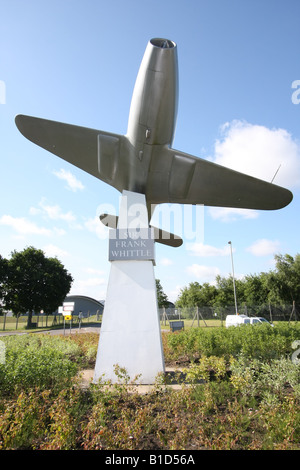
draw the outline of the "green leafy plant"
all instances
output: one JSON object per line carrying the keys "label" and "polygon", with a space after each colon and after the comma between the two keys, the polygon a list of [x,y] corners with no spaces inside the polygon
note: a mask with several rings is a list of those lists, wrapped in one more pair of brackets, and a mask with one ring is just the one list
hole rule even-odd
{"label": "green leafy plant", "polygon": [[[207,329],[201,332],[195,331],[190,335],[187,331],[163,335],[167,361],[177,362],[178,373],[175,386],[165,383],[165,377],[158,377],[156,385],[147,394],[140,394],[124,368],[117,366],[115,372],[119,380],[116,384],[104,380],[82,388],[76,376],[79,367],[86,367],[89,349],[98,343],[98,335],[93,336],[84,334],[67,337],[40,335],[28,335],[5,338],[5,363],[0,365],[0,449],[45,449],[126,450],[235,449],[299,449],[300,431],[300,365],[291,362],[291,343],[298,338],[299,327],[286,325],[267,331],[252,329],[253,334],[246,336],[247,329],[241,328],[228,329],[214,328],[213,334]],[[180,367],[181,361],[185,366],[185,375]]]}
{"label": "green leafy plant", "polygon": [[14,391],[25,390],[34,387],[45,389],[51,388],[56,389],[61,389],[71,383],[72,379],[76,374],[78,370],[78,365],[70,359],[74,352],[74,344],[47,337],[26,336],[16,337],[5,339],[6,347],[5,363],[0,364],[0,389],[2,393],[8,394]]}

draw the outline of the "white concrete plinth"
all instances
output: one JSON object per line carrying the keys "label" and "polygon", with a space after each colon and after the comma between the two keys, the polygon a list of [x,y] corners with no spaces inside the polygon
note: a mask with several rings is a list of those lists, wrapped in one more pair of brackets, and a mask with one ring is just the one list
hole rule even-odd
{"label": "white concrete plinth", "polygon": [[[162,345],[153,262],[142,260],[125,260],[123,261],[112,261],[103,317],[101,328],[94,377],[94,384],[102,377],[106,380],[111,380],[113,384],[119,380],[114,371],[116,365],[125,368],[131,380],[138,376],[137,383],[146,384],[153,384],[158,373],[164,373],[164,361]],[[132,202],[136,202],[136,197],[145,197],[139,194],[126,192],[126,196],[133,197]]]}

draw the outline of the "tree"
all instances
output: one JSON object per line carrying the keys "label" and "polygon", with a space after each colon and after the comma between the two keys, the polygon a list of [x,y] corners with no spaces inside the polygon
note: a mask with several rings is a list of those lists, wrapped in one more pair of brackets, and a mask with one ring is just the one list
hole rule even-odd
{"label": "tree", "polygon": [[176,306],[181,308],[198,306],[199,307],[209,306],[213,306],[217,292],[216,288],[208,283],[201,285],[197,282],[191,282],[188,287],[181,289],[179,297],[176,303]]}
{"label": "tree", "polygon": [[183,287],[180,291],[179,297],[176,302],[176,306],[180,308],[189,307],[193,307],[197,305],[201,288],[201,285],[197,282],[191,282],[188,287]]}
{"label": "tree", "polygon": [[7,280],[8,268],[8,264],[7,260],[0,255],[0,315],[2,312],[2,308],[1,308],[5,301],[5,293],[6,295],[5,285]]}
{"label": "tree", "polygon": [[285,304],[290,304],[294,302],[299,308],[300,304],[300,255],[298,254],[294,257],[288,254],[283,255],[275,255],[276,266],[276,270],[269,273],[267,283],[269,290],[269,296],[270,300],[275,301],[282,305]]}
{"label": "tree", "polygon": [[256,306],[263,305],[268,303],[268,299],[269,289],[267,288],[267,284],[266,279],[267,275],[265,272],[260,274],[249,275],[245,276],[244,291],[245,297],[245,301],[247,305]]}
{"label": "tree", "polygon": [[8,276],[6,284],[6,290],[7,292],[5,300],[6,307],[12,310],[15,314],[28,312],[28,321],[27,326],[30,327],[32,320],[32,311],[38,312],[42,310],[48,313],[53,313],[63,301],[70,290],[73,279],[72,277],[57,258],[47,258],[42,251],[33,247],[29,247],[20,252],[13,251],[11,258],[8,262]]}
{"label": "tree", "polygon": [[[243,279],[235,279],[237,301],[239,308],[244,302],[249,307],[255,307],[255,313],[262,312],[270,307],[267,304],[272,303],[280,305],[295,303],[296,309],[300,311],[300,253],[294,257],[288,254],[283,255],[279,254],[275,255],[276,269],[268,272],[261,272],[260,274],[248,275]],[[201,285],[197,282],[190,283],[188,287],[182,288],[176,303],[176,307],[192,307],[199,306],[228,307],[234,305],[234,297],[233,280],[232,276],[224,277],[218,275],[216,278],[216,287],[205,283]]]}
{"label": "tree", "polygon": [[166,307],[168,306],[169,302],[167,295],[164,292],[159,279],[156,279],[156,283],[157,299],[159,308]]}
{"label": "tree", "polygon": [[[228,277],[223,277],[219,275],[216,277],[217,287],[217,293],[215,305],[224,307],[233,306],[235,302],[234,296],[233,279],[231,275]],[[245,285],[244,281],[239,279],[235,279],[236,294],[237,300],[237,304],[240,305],[245,301],[244,286]]]}

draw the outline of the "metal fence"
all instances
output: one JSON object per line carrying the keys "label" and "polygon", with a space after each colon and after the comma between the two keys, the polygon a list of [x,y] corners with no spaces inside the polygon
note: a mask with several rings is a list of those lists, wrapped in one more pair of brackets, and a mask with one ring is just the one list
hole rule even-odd
{"label": "metal fence", "polygon": [[[169,321],[176,320],[192,320],[192,326],[214,326],[223,325],[227,315],[233,315],[236,313],[235,306],[221,307],[199,307],[172,308],[163,308],[159,309],[161,323],[166,325]],[[238,307],[238,314],[245,314],[251,317],[257,316],[262,317],[271,322],[278,321],[296,321],[300,320],[300,315],[294,305],[276,306],[268,304],[257,306],[243,304]]]}
{"label": "metal fence", "polygon": [[[32,328],[41,328],[39,329],[57,327],[64,325],[64,315],[57,313],[55,314],[44,314],[32,315]],[[8,314],[4,313],[3,315],[0,315],[0,331],[19,330],[26,329],[27,324],[28,320],[28,315],[21,315],[13,316],[12,314]],[[102,316],[99,311],[91,316],[89,312],[79,315],[72,315],[72,324],[73,326],[95,322],[101,322]]]}
{"label": "metal fence", "polygon": [[[160,308],[159,313],[160,321],[162,326],[169,326],[169,322],[175,320],[187,320],[186,324],[190,327],[205,326],[223,326],[227,315],[236,313],[234,305],[227,307],[195,307],[173,308]],[[300,320],[300,315],[294,305],[276,306],[267,304],[258,306],[244,305],[239,306],[238,310],[239,314],[246,314],[251,317],[256,316],[261,316],[271,322],[278,321],[296,321]],[[33,315],[32,318],[33,327],[41,329],[64,325],[64,318],[62,314],[57,313],[49,315],[43,314]],[[27,324],[28,317],[25,315],[12,316],[11,314],[0,315],[0,331],[17,330],[25,329]],[[94,322],[102,322],[102,315],[99,311],[91,316],[89,312],[79,315],[72,315],[72,326]]]}

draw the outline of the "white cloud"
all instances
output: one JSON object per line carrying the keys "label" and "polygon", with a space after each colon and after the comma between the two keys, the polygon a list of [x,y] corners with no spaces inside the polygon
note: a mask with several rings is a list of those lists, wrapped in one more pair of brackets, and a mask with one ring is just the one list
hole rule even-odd
{"label": "white cloud", "polygon": [[106,282],[103,278],[95,277],[94,278],[90,278],[85,280],[81,280],[80,279],[79,284],[81,287],[83,289],[87,287],[93,287],[102,285]]}
{"label": "white cloud", "polygon": [[0,219],[0,224],[3,225],[9,226],[15,230],[18,234],[27,235],[32,234],[50,236],[52,231],[43,227],[40,227],[25,218],[19,218],[8,215],[3,215]]}
{"label": "white cloud", "polygon": [[96,234],[98,238],[103,239],[101,240],[108,239],[109,235],[109,229],[106,227],[104,225],[100,220],[98,216],[93,217],[95,218],[89,218],[84,224],[87,229],[91,232]]}
{"label": "white cloud", "polygon": [[59,229],[61,228],[54,227],[53,229],[54,233],[58,235],[58,236],[62,236],[66,234],[67,232],[63,229]]}
{"label": "white cloud", "polygon": [[43,249],[47,257],[56,257],[59,259],[64,257],[69,256],[69,253],[67,251],[63,250],[56,246],[52,244],[46,245]]}
{"label": "white cloud", "polygon": [[67,189],[69,189],[74,192],[78,190],[83,190],[84,186],[81,181],[76,178],[70,171],[67,171],[63,169],[58,170],[60,171],[53,171],[53,174],[59,178],[67,182]]}
{"label": "white cloud", "polygon": [[33,207],[32,206],[29,210],[29,214],[34,216],[37,215],[41,214],[42,210],[41,212],[41,209]]}
{"label": "white cloud", "polygon": [[279,251],[280,246],[280,242],[277,240],[260,239],[255,242],[249,247],[245,250],[256,256],[265,256],[272,255]]}
{"label": "white cloud", "polygon": [[[43,199],[39,202],[39,208],[31,207],[29,211],[30,215],[36,216],[41,214],[44,218],[52,220],[58,220],[66,222],[72,229],[82,229],[82,226],[76,222],[76,216],[70,211],[64,213],[62,209],[58,204],[54,205],[48,204],[45,198],[41,198]],[[66,233],[63,229],[54,228],[57,234],[61,235]]]}
{"label": "white cloud", "polygon": [[[59,205],[52,205],[46,204],[46,200],[43,198],[39,204],[39,205],[44,213],[45,213],[47,217],[53,220],[63,220],[68,223],[73,223],[76,219],[75,215],[70,211],[64,213]],[[34,208],[30,208],[31,213]]]}
{"label": "white cloud", "polygon": [[209,207],[208,211],[211,217],[215,220],[220,220],[223,222],[232,222],[239,219],[253,219],[258,218],[259,214],[256,210],[233,208],[232,208]]}
{"label": "white cloud", "polygon": [[230,168],[270,182],[274,176],[280,164],[280,169],[273,183],[291,188],[300,186],[300,144],[292,138],[291,134],[283,129],[270,129],[264,126],[250,124],[244,121],[237,120],[222,126],[222,139],[216,141],[215,150],[214,162]]}
{"label": "white cloud", "polygon": [[[283,129],[270,129],[264,126],[258,125],[254,125],[244,121],[235,120],[229,123],[225,123],[221,128],[221,138],[215,142],[214,156],[209,159],[216,163],[243,173],[271,182],[279,167],[279,170],[274,180],[274,184],[289,188],[300,187],[300,143],[292,138],[291,134]],[[219,219],[224,222],[234,221],[238,218],[244,218],[249,219],[258,217],[259,213],[253,210],[222,208],[210,208],[209,213],[213,219]]]}
{"label": "white cloud", "polygon": [[91,274],[100,275],[100,276],[105,274],[105,272],[104,271],[92,268],[85,268],[84,271],[89,274]]}
{"label": "white cloud", "polygon": [[165,266],[169,266],[173,264],[173,261],[171,259],[167,258],[162,258],[161,260],[160,258],[159,265]]}
{"label": "white cloud", "polygon": [[75,295],[84,295],[89,296],[96,299],[104,299],[106,295],[106,290],[107,280],[100,277],[93,277],[86,279],[79,279],[75,281],[72,287],[71,293]]}
{"label": "white cloud", "polygon": [[175,285],[177,286],[173,289],[169,291],[166,291],[168,298],[171,302],[175,302],[179,296],[181,290],[184,286],[179,285]]}
{"label": "white cloud", "polygon": [[187,273],[203,281],[204,282],[209,282],[214,281],[216,276],[220,274],[220,272],[219,268],[215,267],[196,264],[191,265],[186,268]]}
{"label": "white cloud", "polygon": [[191,251],[191,255],[196,256],[206,257],[221,256],[226,256],[230,254],[230,248],[228,245],[223,247],[224,248],[218,248],[210,245],[206,245],[202,243],[188,243],[186,247],[187,251]]}

